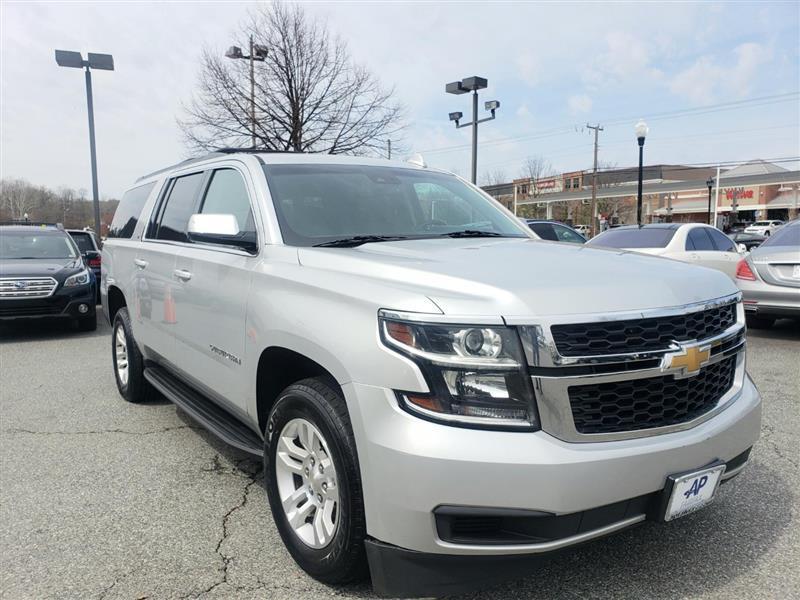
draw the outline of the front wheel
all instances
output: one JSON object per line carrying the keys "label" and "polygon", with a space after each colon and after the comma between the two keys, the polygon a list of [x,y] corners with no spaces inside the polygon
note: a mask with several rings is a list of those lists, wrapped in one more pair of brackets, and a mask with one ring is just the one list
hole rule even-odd
{"label": "front wheel", "polygon": [[274,520],[285,545],[299,566],[311,576],[327,584],[343,584],[364,578],[367,573],[364,543],[366,528],[359,469],[355,443],[344,399],[336,383],[313,377],[296,383],[284,390],[270,412],[265,439],[264,463],[268,496]]}

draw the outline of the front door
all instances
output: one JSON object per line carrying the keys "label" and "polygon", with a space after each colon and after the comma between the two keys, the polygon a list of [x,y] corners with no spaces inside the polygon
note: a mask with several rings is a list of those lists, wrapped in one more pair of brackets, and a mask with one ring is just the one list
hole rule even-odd
{"label": "front door", "polygon": [[[245,351],[247,306],[252,270],[259,259],[255,252],[231,245],[229,239],[216,243],[205,235],[202,243],[190,242],[181,249],[177,259],[176,272],[180,280],[181,318],[176,331],[177,355],[180,361],[177,366],[205,391],[226,404],[231,411],[247,416],[245,396],[251,383],[244,374],[255,370],[247,368],[247,358]],[[256,239],[256,229],[251,200],[254,189],[243,172],[232,167],[216,169],[212,172],[197,212],[204,214],[234,214],[241,234],[248,239]]]}

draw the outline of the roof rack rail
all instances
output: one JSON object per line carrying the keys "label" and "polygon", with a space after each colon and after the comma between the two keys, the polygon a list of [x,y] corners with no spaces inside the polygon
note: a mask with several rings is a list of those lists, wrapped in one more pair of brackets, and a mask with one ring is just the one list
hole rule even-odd
{"label": "roof rack rail", "polygon": [[229,147],[222,147],[220,148],[216,148],[213,152],[226,154],[239,153],[303,153],[289,149],[285,150],[275,149],[271,149],[248,147],[243,148]]}
{"label": "roof rack rail", "polygon": [[16,219],[14,220],[8,220],[0,221],[0,226],[27,226],[44,228],[45,227],[51,227],[63,230],[64,228],[62,223],[45,222],[39,221],[34,221],[23,219]]}

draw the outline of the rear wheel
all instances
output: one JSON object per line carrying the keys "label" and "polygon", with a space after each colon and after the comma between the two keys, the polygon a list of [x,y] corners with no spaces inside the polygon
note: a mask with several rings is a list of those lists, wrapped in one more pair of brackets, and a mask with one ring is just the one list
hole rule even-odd
{"label": "rear wheel", "polygon": [[299,566],[311,576],[325,583],[342,584],[364,578],[367,574],[364,544],[366,528],[359,469],[354,439],[344,399],[335,383],[314,377],[301,381],[285,389],[271,411],[266,432],[264,461],[268,496],[274,520],[285,545]]}
{"label": "rear wheel", "polygon": [[766,329],[772,327],[776,319],[775,318],[751,315],[747,315],[746,320],[747,326],[756,329]]}
{"label": "rear wheel", "polygon": [[143,358],[135,342],[127,309],[123,306],[115,315],[113,324],[112,341],[112,357],[115,377],[119,393],[127,402],[138,403],[146,401],[152,392],[152,388],[144,377],[144,363]]}

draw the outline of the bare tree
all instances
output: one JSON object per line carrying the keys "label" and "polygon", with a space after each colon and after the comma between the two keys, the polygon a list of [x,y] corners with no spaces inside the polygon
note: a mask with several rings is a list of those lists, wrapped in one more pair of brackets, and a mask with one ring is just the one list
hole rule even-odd
{"label": "bare tree", "polygon": [[7,212],[11,219],[22,219],[30,210],[33,206],[36,199],[35,189],[27,182],[21,179],[3,179],[0,183],[0,206]]}
{"label": "bare tree", "polygon": [[542,156],[529,156],[523,163],[522,171],[520,177],[528,179],[530,188],[529,196],[538,197],[541,193],[540,180],[552,176],[555,172],[551,164],[547,159]]}
{"label": "bare tree", "polygon": [[494,169],[496,170],[484,172],[481,178],[482,180],[482,185],[486,186],[497,185],[509,182],[504,171],[501,169]]}
{"label": "bare tree", "polygon": [[[344,40],[330,34],[324,24],[306,14],[302,6],[275,2],[255,7],[239,35],[243,40],[252,35],[255,43],[268,49],[264,62],[255,62],[255,102],[257,146],[265,149],[328,153],[381,154],[385,152],[387,138],[394,140],[403,126],[403,110],[395,98],[394,89],[385,89],[374,75],[363,66],[353,63]],[[230,60],[207,48],[203,53],[199,87],[186,109],[186,116],[178,121],[188,145],[193,149],[207,150],[219,146],[249,146],[253,128],[250,113],[250,68],[248,60]]]}

